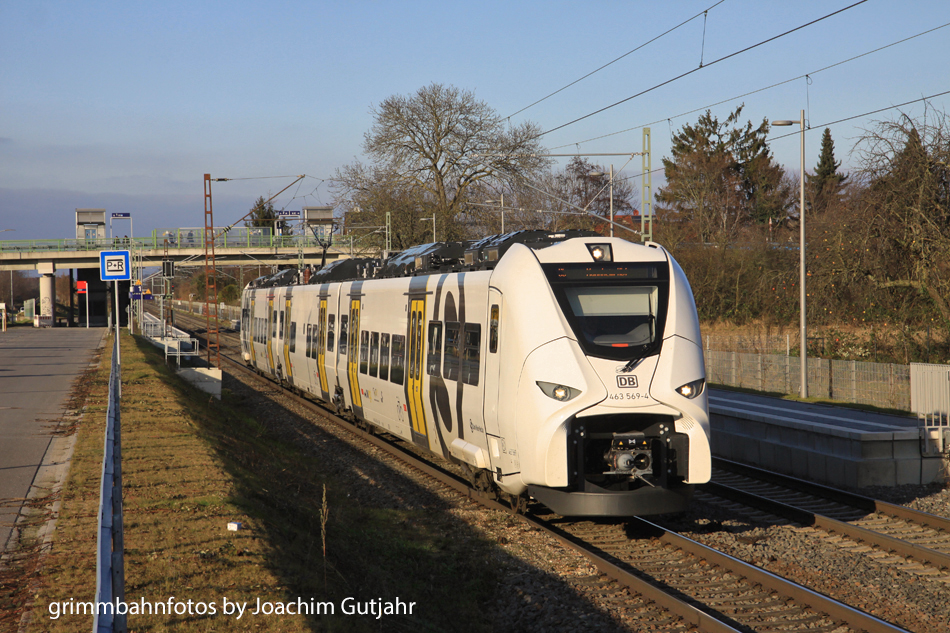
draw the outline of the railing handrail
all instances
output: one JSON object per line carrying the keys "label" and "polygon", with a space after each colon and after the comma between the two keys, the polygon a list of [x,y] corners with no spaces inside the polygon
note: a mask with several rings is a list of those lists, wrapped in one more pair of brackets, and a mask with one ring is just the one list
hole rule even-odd
{"label": "railing handrail", "polygon": [[[165,249],[164,236],[153,235],[148,237],[120,238],[12,240],[0,240],[0,252],[41,252],[127,250],[133,247],[143,249]],[[215,248],[293,248],[297,247],[318,248],[323,246],[316,238],[309,236],[293,235],[289,236],[255,235],[230,236],[226,234],[215,239]],[[200,235],[195,235],[193,240],[177,238],[169,241],[168,248],[172,251],[203,249],[204,245]],[[337,235],[330,246],[341,246],[345,241]]]}
{"label": "railing handrail", "polygon": [[121,469],[121,434],[120,411],[121,389],[121,367],[118,361],[119,337],[117,328],[115,339],[109,382],[109,393],[103,455],[100,503],[98,515],[97,571],[93,633],[125,632],[127,628],[126,615],[114,611],[119,603],[124,603],[124,546]]}

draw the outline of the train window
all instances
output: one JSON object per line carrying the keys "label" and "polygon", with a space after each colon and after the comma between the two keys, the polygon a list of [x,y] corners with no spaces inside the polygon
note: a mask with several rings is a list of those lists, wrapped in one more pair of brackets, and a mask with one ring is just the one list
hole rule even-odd
{"label": "train window", "polygon": [[271,338],[277,338],[277,311],[273,309],[272,314],[272,325]]}
{"label": "train window", "polygon": [[464,328],[463,355],[462,360],[462,379],[465,384],[476,385],[478,384],[480,358],[480,346],[481,328],[480,324],[474,323],[465,323]]}
{"label": "train window", "polygon": [[386,381],[389,377],[389,364],[390,342],[390,335],[386,333],[382,333],[380,341],[380,355],[379,378]]}
{"label": "train window", "polygon": [[390,374],[390,381],[400,385],[404,384],[405,362],[404,364],[405,346],[405,336],[393,334],[392,337],[392,350]]}
{"label": "train window", "polygon": [[496,353],[498,346],[499,324],[499,305],[492,305],[490,311],[490,322],[489,345],[489,353]]}
{"label": "train window", "polygon": [[370,346],[369,375],[373,377],[377,377],[379,368],[379,332],[372,332],[371,335]]}
{"label": "train window", "polygon": [[418,339],[416,335],[416,328],[418,317],[418,313],[414,310],[413,310],[410,317],[409,336],[409,373],[411,378],[417,375],[415,369],[416,356],[415,351]]}
{"label": "train window", "polygon": [[325,304],[322,303],[319,311],[318,322],[315,328],[315,336],[313,357],[318,359],[320,351],[324,349],[326,340],[325,335],[325,327],[326,313]]}
{"label": "train window", "polygon": [[442,333],[443,323],[436,321],[430,321],[428,328],[428,349],[426,366],[428,375],[439,376],[441,364],[442,342]]}
{"label": "train window", "polygon": [[658,286],[575,286],[564,289],[568,303],[580,327],[585,342],[595,346],[612,348],[647,347],[655,342],[658,293]]}
{"label": "train window", "polygon": [[285,321],[285,315],[284,311],[280,311],[279,320],[280,324],[279,331],[279,338],[285,338],[285,331],[284,327]]}
{"label": "train window", "polygon": [[295,354],[296,346],[296,338],[297,326],[296,322],[291,321],[289,324],[290,329],[289,336],[289,340],[288,351]]}
{"label": "train window", "polygon": [[445,347],[443,375],[445,379],[452,380],[458,380],[459,368],[459,342],[461,327],[460,322],[446,322],[445,327]]}
{"label": "train window", "polygon": [[341,315],[340,322],[339,347],[339,353],[343,355],[347,355],[348,337],[348,315]]}
{"label": "train window", "polygon": [[309,358],[311,357],[313,336],[312,325],[308,323],[306,326],[306,337],[305,352],[305,356]]}
{"label": "train window", "polygon": [[334,352],[335,332],[335,315],[331,313],[328,317],[327,329],[326,348],[326,352]]}
{"label": "train window", "polygon": [[369,348],[369,332],[364,330],[360,334],[360,354],[359,370],[361,374],[366,374],[368,370]]}
{"label": "train window", "polygon": [[[357,349],[360,343],[359,336],[359,311],[358,302],[354,302],[355,306],[351,306],[349,326],[350,332],[347,348],[348,347],[349,354],[355,357],[357,354]],[[352,362],[356,363],[357,359],[353,357]]]}

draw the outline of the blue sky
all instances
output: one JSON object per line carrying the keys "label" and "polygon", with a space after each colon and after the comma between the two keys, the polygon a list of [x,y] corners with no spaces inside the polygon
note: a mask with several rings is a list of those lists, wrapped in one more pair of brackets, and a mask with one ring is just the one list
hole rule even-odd
{"label": "blue sky", "polygon": [[[129,2],[0,0],[0,230],[4,239],[72,238],[75,207],[97,207],[133,213],[136,235],[147,235],[154,228],[203,225],[203,176],[238,178],[308,174],[308,178],[274,201],[281,208],[331,202],[325,181],[342,165],[361,158],[362,137],[372,123],[371,107],[393,94],[410,94],[433,81],[465,88],[506,117],[709,8],[708,12],[573,86],[510,118],[515,123],[530,119],[547,131],[704,65],[700,71],[543,137],[543,144],[559,153],[641,152],[642,126],[650,123],[654,169],[669,152],[670,134],[695,121],[707,105],[720,119],[744,101],[743,120],[797,119],[801,108],[813,129],[806,133],[806,168],[815,167],[822,129],[827,123],[950,90],[950,26],[822,72],[823,68],[950,22],[950,2],[871,0],[811,26],[718,63],[721,58],[852,4],[854,0],[779,2],[746,0],[658,2],[605,0],[596,4],[553,0],[454,3],[413,1]],[[259,196],[278,192],[293,179],[275,178],[215,184],[215,223],[223,225],[239,219]],[[849,151],[862,131],[896,110],[832,125],[837,157],[848,167],[855,162]],[[773,141],[776,159],[797,174],[800,159],[797,135]],[[617,177],[640,174],[638,156]],[[740,98],[735,97],[807,74],[811,76]],[[595,158],[620,170],[627,158]],[[948,110],[950,94],[932,101],[937,109]],[[923,112],[920,104],[903,109],[912,116]],[[775,128],[773,138],[798,128]],[[661,174],[654,174],[654,191],[663,184]]]}

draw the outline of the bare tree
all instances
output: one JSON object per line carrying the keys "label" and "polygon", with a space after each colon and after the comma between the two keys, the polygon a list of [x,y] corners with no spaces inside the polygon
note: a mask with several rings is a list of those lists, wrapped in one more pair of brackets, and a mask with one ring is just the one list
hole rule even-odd
{"label": "bare tree", "polygon": [[903,114],[895,120],[879,122],[860,139],[856,148],[861,165],[860,176],[866,184],[866,189],[859,202],[867,214],[871,243],[877,252],[878,267],[865,270],[866,277],[879,288],[915,289],[930,299],[945,321],[950,324],[950,211],[950,127],[947,114],[929,109],[917,121]]}
{"label": "bare tree", "polygon": [[401,251],[411,246],[431,240],[431,223],[422,222],[423,218],[432,216],[435,210],[431,200],[424,193],[407,183],[395,173],[382,167],[372,167],[357,162],[339,169],[332,185],[335,197],[335,205],[344,210],[342,230],[352,240],[354,251],[383,250],[386,244],[387,212],[389,216],[390,246],[393,251]]}
{"label": "bare tree", "polygon": [[506,180],[534,173],[546,165],[546,160],[537,155],[543,152],[538,140],[540,129],[532,123],[526,123],[508,128],[495,111],[483,102],[477,100],[472,92],[435,83],[420,89],[412,96],[393,95],[371,110],[375,118],[372,128],[365,134],[363,149],[376,165],[416,190],[434,205],[437,225],[445,226],[445,239],[461,238],[464,225],[455,221],[465,202],[468,191],[477,183],[491,179]]}

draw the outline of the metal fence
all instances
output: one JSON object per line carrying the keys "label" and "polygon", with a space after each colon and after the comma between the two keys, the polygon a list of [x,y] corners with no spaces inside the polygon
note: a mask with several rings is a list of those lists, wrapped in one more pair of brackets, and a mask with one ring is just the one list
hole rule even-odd
{"label": "metal fence", "polygon": [[[910,367],[906,365],[807,358],[808,394],[814,397],[822,397],[838,401],[911,411],[910,386]],[[800,392],[800,358],[786,355],[711,351],[705,351],[707,379],[711,383],[757,390],[790,394]]]}
{"label": "metal fence", "polygon": [[912,389],[911,397],[913,409],[927,426],[950,426],[950,367],[942,365],[911,363]]}
{"label": "metal fence", "polygon": [[[129,249],[163,249],[167,243],[169,249],[204,249],[203,228],[171,228],[154,230],[150,237],[124,237],[84,239],[36,240],[0,240],[0,252],[30,252],[91,251]],[[323,246],[313,235],[274,235],[270,229],[250,229],[236,227],[225,233],[219,235],[216,229],[215,248],[222,248],[319,248]],[[333,235],[333,246],[353,245],[351,237],[344,238],[338,235]]]}
{"label": "metal fence", "polygon": [[94,624],[93,633],[124,632],[127,626],[125,614],[116,612],[117,605],[124,602],[124,543],[122,498],[120,412],[121,386],[121,368],[119,362],[119,331],[116,332],[109,384],[109,394],[101,482],[101,492],[98,519],[97,570]]}

